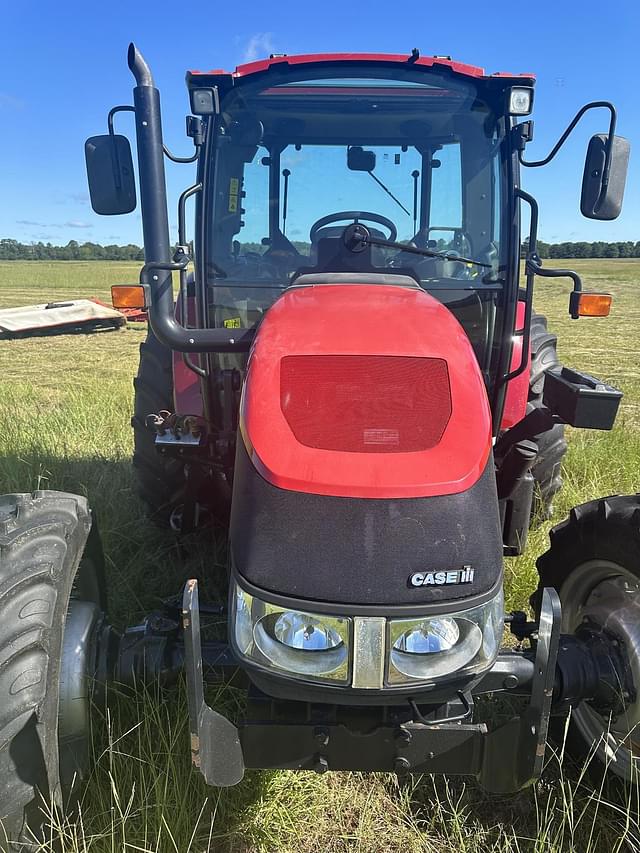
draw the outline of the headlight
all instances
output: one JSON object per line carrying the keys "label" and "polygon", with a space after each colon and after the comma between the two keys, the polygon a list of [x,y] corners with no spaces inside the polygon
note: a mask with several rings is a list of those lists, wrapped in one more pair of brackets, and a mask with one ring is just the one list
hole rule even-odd
{"label": "headlight", "polygon": [[282,608],[259,600],[237,587],[235,594],[234,635],[237,647],[243,655],[264,668],[278,670],[284,675],[303,677],[316,681],[326,680],[346,684],[349,679],[351,632],[351,620],[346,618],[326,616]]}
{"label": "headlight", "polygon": [[276,614],[263,618],[259,624],[263,630],[273,636],[281,643],[293,649],[302,649],[306,651],[328,651],[345,644],[337,629],[330,623],[304,613],[287,611],[280,614]]}
{"label": "headlight", "polygon": [[387,620],[382,617],[341,617],[317,614],[281,607],[262,601],[236,586],[232,596],[233,636],[239,654],[256,666],[285,676],[316,682],[328,682],[338,686],[377,690],[412,685],[427,687],[439,682],[479,674],[491,666],[499,650],[503,627],[503,592],[489,602],[468,610],[415,619]]}
{"label": "headlight", "polygon": [[399,636],[393,644],[393,650],[414,654],[424,654],[435,653],[449,650],[458,642],[460,635],[460,629],[455,620],[448,617],[430,619],[417,623],[411,622],[410,627]]}
{"label": "headlight", "polygon": [[485,604],[469,610],[428,619],[392,620],[388,623],[389,651],[387,682],[392,687],[415,682],[430,683],[453,677],[472,675],[483,671],[491,665],[499,650],[503,628],[503,596],[501,591],[498,596]]}

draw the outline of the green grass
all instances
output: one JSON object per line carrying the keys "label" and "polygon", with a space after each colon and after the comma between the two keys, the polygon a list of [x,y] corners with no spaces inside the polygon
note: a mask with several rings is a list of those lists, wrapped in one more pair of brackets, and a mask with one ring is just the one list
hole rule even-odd
{"label": "green grass", "polygon": [[[95,766],[83,792],[80,816],[56,829],[63,851],[159,851],[352,851],[418,851],[451,853],[633,850],[640,847],[637,803],[621,801],[610,791],[594,791],[578,770],[561,772],[553,755],[541,783],[513,797],[488,797],[470,783],[424,777],[401,783],[389,775],[252,772],[233,790],[210,790],[189,766],[185,695],[180,687],[160,693],[140,691],[135,697],[112,695],[107,716],[95,718]],[[27,339],[0,343],[0,493],[53,487],[86,494],[97,514],[108,558],[111,618],[119,625],[129,623],[178,589],[187,577],[195,575],[214,587],[221,576],[223,555],[212,540],[193,545],[185,562],[170,537],[147,524],[132,489],[130,412],[141,330],[128,329],[100,334]],[[637,491],[640,472],[640,311],[635,287],[640,280],[640,261],[574,261],[588,288],[609,290],[616,296],[611,319],[571,321],[566,314],[569,285],[562,281],[538,281],[535,302],[560,337],[560,354],[567,363],[591,371],[626,391],[618,426],[610,433],[571,432],[564,490],[555,510],[557,520],[575,503],[608,493]],[[38,263],[0,262],[0,307],[94,295],[108,301],[109,284],[137,280],[138,265],[125,263]],[[509,607],[524,607],[535,582],[535,558],[546,548],[548,523],[533,530],[525,556],[507,561],[506,584]],[[233,690],[211,691],[210,703],[234,703],[238,697]]]}

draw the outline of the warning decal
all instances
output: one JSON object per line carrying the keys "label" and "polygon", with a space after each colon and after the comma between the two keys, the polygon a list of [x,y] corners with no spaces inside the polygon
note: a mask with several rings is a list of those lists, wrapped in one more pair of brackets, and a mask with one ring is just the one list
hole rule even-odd
{"label": "warning decal", "polygon": [[231,178],[229,184],[229,190],[228,211],[233,213],[237,212],[238,208],[239,180],[238,178]]}

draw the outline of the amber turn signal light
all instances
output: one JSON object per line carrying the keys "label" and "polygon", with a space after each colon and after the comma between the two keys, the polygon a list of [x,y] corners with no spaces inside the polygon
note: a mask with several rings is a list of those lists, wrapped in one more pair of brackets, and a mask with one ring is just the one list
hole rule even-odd
{"label": "amber turn signal light", "polygon": [[117,309],[122,308],[147,309],[145,294],[145,290],[143,285],[113,285],[111,288],[112,301],[113,307]]}
{"label": "amber turn signal light", "polygon": [[605,317],[609,316],[612,302],[612,295],[607,293],[587,292],[575,292],[571,293],[570,313],[573,319],[580,317]]}

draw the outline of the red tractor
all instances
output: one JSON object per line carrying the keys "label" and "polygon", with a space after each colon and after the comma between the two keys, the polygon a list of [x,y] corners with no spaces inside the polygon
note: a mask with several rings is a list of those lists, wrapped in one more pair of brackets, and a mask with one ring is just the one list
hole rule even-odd
{"label": "red tractor", "polygon": [[[536,254],[537,204],[520,186],[520,167],[548,163],[588,108],[607,108],[610,128],[588,144],[580,210],[591,219],[614,219],[621,209],[629,145],[615,134],[615,109],[605,101],[583,107],[545,161],[526,161],[535,81],[531,75],[494,74],[441,57],[378,55],[276,56],[226,72],[189,72],[191,158],[178,158],[163,144],[159,95],[146,62],[132,44],[133,104],[111,109],[107,134],[87,140],[86,155],[92,206],[100,214],[130,213],[137,203],[129,141],[114,132],[114,116],[125,109],[135,114],[145,253],[140,284],[116,290],[116,303],[149,310],[150,328],[136,381],[134,467],[153,518],[180,534],[206,524],[224,524],[229,536],[228,598],[212,609],[229,617],[227,642],[201,637],[197,580],[188,581],[182,596],[120,636],[107,624],[98,529],[84,498],[49,491],[0,498],[0,817],[11,842],[41,823],[38,793],[64,799],[74,773],[86,769],[90,694],[111,680],[171,679],[186,670],[193,761],[212,785],[237,784],[246,768],[376,770],[470,775],[491,792],[512,792],[536,780],[543,763],[550,716],[573,710],[574,743],[592,746],[613,772],[630,779],[637,747],[633,732],[638,722],[640,565],[637,498],[616,498],[578,508],[552,534],[551,550],[539,561],[540,585],[532,594],[533,617],[503,611],[503,557],[523,550],[536,493],[544,509],[558,487],[564,425],[610,430],[622,394],[594,378],[558,365],[554,339],[532,306],[535,276],[569,276],[571,317],[608,314],[610,296],[584,292],[576,272],[543,268]],[[232,721],[204,702],[203,675],[245,678],[246,709]],[[177,246],[171,247],[164,170],[164,158],[198,164],[196,182],[179,197]],[[490,725],[473,712],[477,697],[502,691],[523,697],[520,712]],[[530,210],[524,280],[520,281],[521,205]],[[504,624],[523,644],[518,651],[502,647]],[[194,198],[195,230],[186,233],[186,206]],[[177,270],[181,284],[176,300],[171,276]]]}

